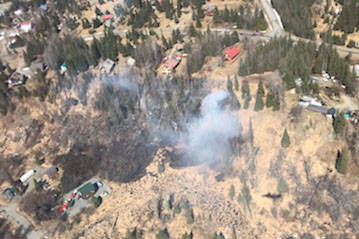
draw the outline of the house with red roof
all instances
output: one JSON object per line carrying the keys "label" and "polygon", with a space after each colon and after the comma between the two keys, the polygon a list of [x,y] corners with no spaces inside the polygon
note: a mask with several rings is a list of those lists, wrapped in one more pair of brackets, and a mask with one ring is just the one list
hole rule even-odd
{"label": "house with red roof", "polygon": [[114,19],[114,15],[110,14],[106,14],[108,15],[104,15],[102,18],[102,20],[105,25],[105,26],[110,27]]}
{"label": "house with red roof", "polygon": [[225,50],[224,55],[226,60],[232,61],[233,60],[239,55],[241,51],[240,50],[237,46],[233,46]]}
{"label": "house with red roof", "polygon": [[32,28],[32,23],[28,21],[24,21],[26,22],[22,22],[20,26],[20,29],[24,32],[29,32]]}
{"label": "house with red roof", "polygon": [[111,14],[106,14],[108,15],[104,15],[102,19],[103,21],[104,22],[108,20],[111,20],[115,17]]}
{"label": "house with red roof", "polygon": [[167,59],[166,58],[163,64],[163,65],[167,70],[171,71],[175,69],[180,63],[181,61],[181,57],[177,56],[178,57]]}

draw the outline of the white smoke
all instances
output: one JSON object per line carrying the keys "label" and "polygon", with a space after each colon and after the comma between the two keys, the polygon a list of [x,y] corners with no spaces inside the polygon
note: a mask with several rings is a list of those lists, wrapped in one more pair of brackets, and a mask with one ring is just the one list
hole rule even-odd
{"label": "white smoke", "polygon": [[138,90],[138,80],[137,75],[130,71],[124,71],[120,73],[122,74],[114,74],[112,75],[104,74],[100,76],[102,84],[105,85],[112,86],[118,88],[124,89],[135,92]]}
{"label": "white smoke", "polygon": [[220,159],[228,158],[231,153],[230,139],[234,137],[239,137],[241,133],[241,126],[235,113],[230,111],[220,104],[230,96],[227,91],[217,91],[219,92],[212,93],[206,96],[202,104],[201,118],[196,119],[191,123],[187,132],[181,136],[184,146],[186,157],[195,162],[201,162],[208,163],[215,162]]}

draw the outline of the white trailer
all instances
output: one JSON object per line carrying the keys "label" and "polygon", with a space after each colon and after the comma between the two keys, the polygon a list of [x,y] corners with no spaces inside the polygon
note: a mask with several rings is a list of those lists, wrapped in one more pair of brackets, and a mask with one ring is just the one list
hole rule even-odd
{"label": "white trailer", "polygon": [[23,184],[33,176],[36,172],[37,171],[33,169],[31,170],[30,170],[21,176],[19,180],[23,183]]}

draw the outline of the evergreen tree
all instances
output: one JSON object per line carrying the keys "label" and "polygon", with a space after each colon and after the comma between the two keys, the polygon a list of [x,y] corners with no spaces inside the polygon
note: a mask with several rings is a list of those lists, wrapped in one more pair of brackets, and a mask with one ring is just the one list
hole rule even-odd
{"label": "evergreen tree", "polygon": [[257,111],[263,110],[264,106],[264,104],[262,96],[257,92],[256,97],[255,107],[254,110]]}
{"label": "evergreen tree", "polygon": [[213,239],[225,239],[225,237],[222,232],[218,233],[215,233],[213,237]]}
{"label": "evergreen tree", "polygon": [[99,27],[103,24],[101,22],[98,18],[94,18],[92,24],[94,29],[98,28]]}
{"label": "evergreen tree", "polygon": [[231,104],[230,106],[231,110],[239,110],[241,106],[239,101],[236,95],[232,92],[231,95]]}
{"label": "evergreen tree", "polygon": [[262,81],[260,79],[258,86],[258,90],[257,90],[255,106],[255,111],[259,111],[263,109],[264,107],[263,97],[264,95],[264,90]]}
{"label": "evergreen tree", "polygon": [[258,89],[257,94],[260,94],[263,98],[264,94],[264,89],[262,80],[260,80],[258,85]]}
{"label": "evergreen tree", "polygon": [[181,3],[183,2],[181,0],[177,0],[177,9],[176,7],[177,13],[177,17],[180,18],[182,14],[181,10],[182,6]]}
{"label": "evergreen tree", "polygon": [[235,43],[239,42],[239,36],[237,31],[234,31],[231,35],[231,39],[232,45]]}
{"label": "evergreen tree", "polygon": [[347,148],[345,148],[341,151],[343,152],[338,152],[338,154],[335,167],[336,167],[337,171],[342,174],[346,174],[348,167],[349,160],[350,154]]}
{"label": "evergreen tree", "polygon": [[213,16],[213,19],[214,23],[219,23],[221,20],[221,15],[220,15],[218,10],[216,7],[216,10]]}
{"label": "evergreen tree", "polygon": [[100,50],[101,48],[101,54],[104,59],[106,59],[108,58],[114,61],[116,61],[118,57],[119,47],[119,37],[115,35],[111,29],[105,29],[104,36],[101,40],[101,45]]}
{"label": "evergreen tree", "polygon": [[349,48],[354,48],[355,46],[355,42],[352,40],[350,40],[347,46]]}
{"label": "evergreen tree", "polygon": [[91,49],[92,55],[95,61],[98,62],[101,56],[100,47],[100,42],[95,38],[94,38],[91,44]]}
{"label": "evergreen tree", "polygon": [[97,7],[96,6],[95,12],[97,16],[102,16],[103,14],[99,8]]}
{"label": "evergreen tree", "polygon": [[193,37],[197,36],[197,32],[194,26],[193,25],[192,23],[189,29],[189,34],[192,38]]}
{"label": "evergreen tree", "polygon": [[176,32],[177,40],[182,43],[184,42],[183,37],[180,31],[180,29],[176,29]]}
{"label": "evergreen tree", "polygon": [[172,43],[175,44],[177,43],[178,39],[178,38],[176,30],[172,30]]}
{"label": "evergreen tree", "polygon": [[250,102],[251,100],[251,96],[249,95],[247,96],[246,96],[244,104],[244,109],[248,109],[249,107]]}
{"label": "evergreen tree", "polygon": [[91,25],[87,18],[83,18],[85,19],[82,19],[82,23],[83,29],[87,29],[91,27]]}
{"label": "evergreen tree", "polygon": [[162,35],[161,39],[162,41],[163,46],[167,51],[170,47],[170,46],[165,37]]}
{"label": "evergreen tree", "polygon": [[337,114],[333,122],[333,124],[334,130],[337,135],[344,135],[346,128],[346,122],[343,111],[342,113]]}
{"label": "evergreen tree", "polygon": [[235,86],[235,90],[238,91],[239,91],[239,85],[238,78],[236,75],[234,80]]}
{"label": "evergreen tree", "polygon": [[233,93],[233,88],[232,79],[231,81],[229,74],[227,77],[227,90],[231,93]]}
{"label": "evergreen tree", "polygon": [[276,111],[280,110],[280,95],[278,91],[274,94],[273,105],[273,111]]}
{"label": "evergreen tree", "polygon": [[189,5],[189,0],[182,0],[182,7],[187,8]]}
{"label": "evergreen tree", "polygon": [[167,228],[163,229],[165,230],[158,231],[160,232],[156,235],[156,239],[168,239],[170,238]]}
{"label": "evergreen tree", "polygon": [[285,148],[287,148],[290,144],[290,139],[288,134],[287,129],[285,129],[281,142],[281,146]]}
{"label": "evergreen tree", "polygon": [[226,33],[223,39],[223,45],[227,47],[232,45],[231,35],[230,37],[230,35]]}
{"label": "evergreen tree", "polygon": [[185,212],[185,215],[187,224],[193,224],[194,222],[194,216],[193,209],[191,208],[187,208]]}
{"label": "evergreen tree", "polygon": [[192,232],[188,233],[187,232],[183,234],[181,238],[182,239],[193,239],[193,233]]}
{"label": "evergreen tree", "polygon": [[249,84],[248,80],[243,80],[242,83],[241,94],[242,92],[242,99],[248,98],[246,97],[250,95],[250,91]]}
{"label": "evergreen tree", "polygon": [[132,230],[127,230],[125,239],[142,239],[142,235],[141,231],[136,228],[135,228],[131,231]]}
{"label": "evergreen tree", "polygon": [[201,22],[199,17],[197,15],[196,22],[196,26],[197,28],[201,28],[202,26]]}
{"label": "evergreen tree", "polygon": [[225,7],[223,17],[223,21],[228,22],[230,21],[230,13],[226,5]]}
{"label": "evergreen tree", "polygon": [[266,107],[269,108],[273,106],[274,104],[274,93],[271,91],[267,93],[266,98]]}

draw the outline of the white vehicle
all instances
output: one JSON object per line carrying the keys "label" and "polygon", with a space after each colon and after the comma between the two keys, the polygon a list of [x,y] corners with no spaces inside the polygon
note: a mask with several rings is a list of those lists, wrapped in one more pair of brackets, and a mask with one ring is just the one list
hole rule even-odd
{"label": "white vehicle", "polygon": [[19,180],[23,183],[24,183],[32,177],[36,172],[37,171],[33,169],[27,172],[23,175],[21,176]]}
{"label": "white vehicle", "polygon": [[99,188],[103,186],[103,183],[99,181],[96,181],[95,183],[98,187]]}

